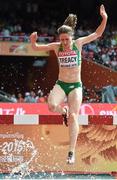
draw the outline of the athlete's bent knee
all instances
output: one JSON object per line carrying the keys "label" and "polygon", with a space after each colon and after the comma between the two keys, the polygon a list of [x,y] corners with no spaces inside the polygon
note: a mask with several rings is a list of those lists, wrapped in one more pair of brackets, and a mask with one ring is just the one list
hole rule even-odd
{"label": "athlete's bent knee", "polygon": [[52,103],[48,103],[48,109],[53,112],[56,112],[57,106],[57,104]]}
{"label": "athlete's bent knee", "polygon": [[77,116],[78,116],[77,113],[70,113],[69,116],[69,118],[72,122],[76,120]]}

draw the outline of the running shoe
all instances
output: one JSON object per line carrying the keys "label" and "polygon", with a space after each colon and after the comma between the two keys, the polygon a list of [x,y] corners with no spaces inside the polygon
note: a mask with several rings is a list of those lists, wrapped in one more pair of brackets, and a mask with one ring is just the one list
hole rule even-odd
{"label": "running shoe", "polygon": [[68,164],[72,164],[75,163],[75,157],[73,152],[71,151],[68,152],[67,162]]}
{"label": "running shoe", "polygon": [[63,120],[65,125],[68,126],[68,108],[66,107],[64,107],[65,111],[66,111],[65,114],[62,114]]}

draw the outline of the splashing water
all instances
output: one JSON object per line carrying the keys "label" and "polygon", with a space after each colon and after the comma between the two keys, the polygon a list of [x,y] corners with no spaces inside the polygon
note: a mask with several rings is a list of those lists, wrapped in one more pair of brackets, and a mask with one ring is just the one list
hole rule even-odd
{"label": "splashing water", "polygon": [[14,178],[17,179],[21,179],[28,175],[29,177],[30,174],[31,169],[30,171],[29,166],[29,165],[32,161],[36,155],[37,154],[37,150],[34,148],[34,144],[33,147],[31,143],[30,149],[31,147],[32,149],[31,158],[27,161],[23,163],[22,163],[19,165],[13,168],[8,178],[6,175],[5,179],[10,179]]}

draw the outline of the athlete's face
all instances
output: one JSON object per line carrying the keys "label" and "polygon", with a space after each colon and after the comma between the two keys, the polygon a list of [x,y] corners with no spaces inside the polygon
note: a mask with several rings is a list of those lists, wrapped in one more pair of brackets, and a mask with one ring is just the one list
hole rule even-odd
{"label": "athlete's face", "polygon": [[63,33],[59,35],[59,38],[61,43],[65,49],[70,48],[72,43],[72,36],[66,33]]}

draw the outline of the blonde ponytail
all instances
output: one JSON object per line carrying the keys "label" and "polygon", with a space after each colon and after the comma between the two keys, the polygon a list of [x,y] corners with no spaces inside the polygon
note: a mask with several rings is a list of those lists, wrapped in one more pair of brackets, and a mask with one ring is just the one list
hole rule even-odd
{"label": "blonde ponytail", "polygon": [[74,30],[76,26],[77,22],[77,16],[74,14],[69,14],[69,15],[66,19],[63,24],[69,26]]}
{"label": "blonde ponytail", "polygon": [[77,23],[77,16],[73,14],[69,14],[69,15],[65,20],[62,26],[60,27],[59,27],[57,31],[59,35],[63,33],[67,33],[72,36],[74,35],[74,31]]}

